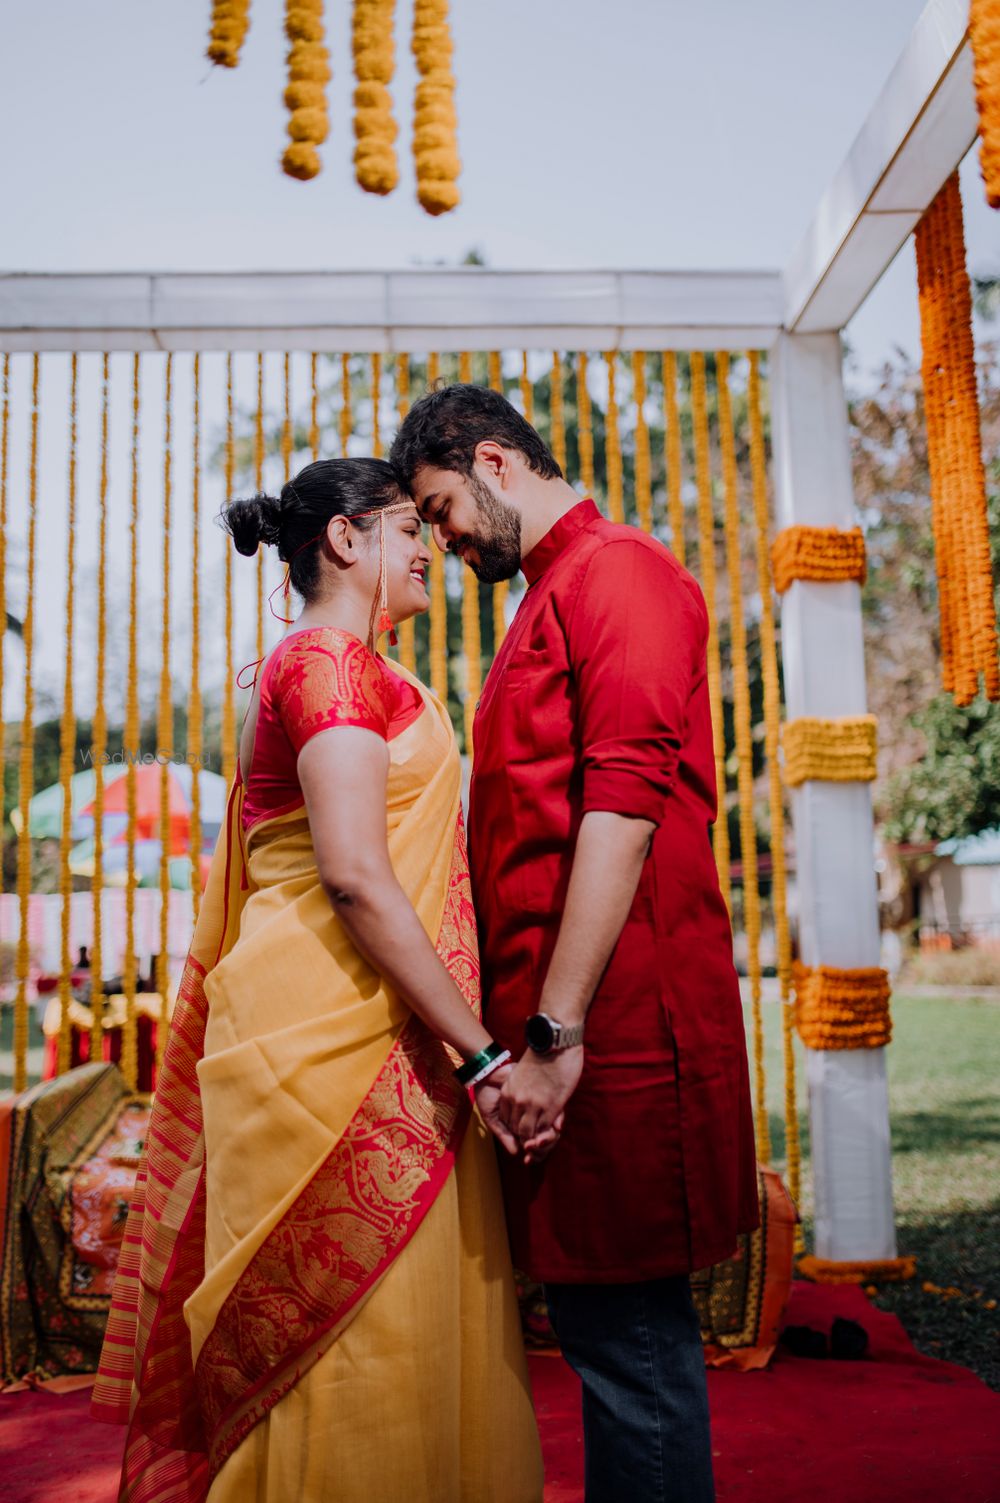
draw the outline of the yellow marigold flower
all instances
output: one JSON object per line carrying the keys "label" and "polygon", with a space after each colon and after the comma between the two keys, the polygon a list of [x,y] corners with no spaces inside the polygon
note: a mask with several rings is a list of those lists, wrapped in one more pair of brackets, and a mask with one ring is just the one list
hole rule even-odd
{"label": "yellow marigold flower", "polygon": [[398,184],[399,170],[394,146],[398,130],[393,114],[393,101],[388,87],[394,75],[394,0],[354,0],[352,40],[356,86],[354,93],[355,172],[358,184],[366,191],[384,195],[390,193]]}
{"label": "yellow marigold flower", "polygon": [[329,130],[329,119],[326,105],[325,86],[330,77],[329,55],[324,43],[323,0],[287,0],[285,30],[290,44],[287,56],[288,80],[284,98],[290,112],[287,129],[290,140],[281,163],[286,174],[300,180],[310,180],[320,172],[322,163],[317,148],[326,140]]}
{"label": "yellow marigold flower", "polygon": [[461,171],[457,142],[457,119],[454,103],[455,80],[451,68],[453,47],[448,20],[448,0],[415,0],[413,29],[411,45],[420,77],[415,91],[413,148],[418,200],[428,213],[435,215],[452,210],[461,200],[457,184]]}
{"label": "yellow marigold flower", "polygon": [[249,24],[249,0],[214,0],[212,7],[210,33],[207,55],[211,61],[217,65],[232,68],[237,66],[241,49]]}

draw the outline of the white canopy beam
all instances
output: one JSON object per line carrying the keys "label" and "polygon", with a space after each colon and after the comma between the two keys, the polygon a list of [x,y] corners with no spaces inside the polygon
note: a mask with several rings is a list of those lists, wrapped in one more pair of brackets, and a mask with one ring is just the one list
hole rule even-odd
{"label": "white canopy beam", "polygon": [[366,272],[218,274],[0,274],[0,350],[340,350],[382,352],[508,348],[613,349],[768,349],[780,329],[783,286],[778,272],[504,272],[481,268]]}
{"label": "white canopy beam", "polygon": [[804,333],[839,330],[848,323],[915,227],[934,197],[976,139],[977,123],[971,51],[967,40],[968,0],[931,0],[838,173],[821,199],[811,225],[792,256],[785,273],[784,325],[789,332]]}

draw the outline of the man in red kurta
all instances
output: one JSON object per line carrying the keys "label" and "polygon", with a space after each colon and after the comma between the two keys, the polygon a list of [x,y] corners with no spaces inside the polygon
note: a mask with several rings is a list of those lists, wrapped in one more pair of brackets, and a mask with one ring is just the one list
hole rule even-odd
{"label": "man in red kurta", "polygon": [[468,385],[431,392],[413,407],[393,448],[393,460],[441,544],[459,552],[481,579],[496,581],[523,569],[528,588],[485,684],[475,722],[469,840],[484,973],[485,1018],[496,1039],[520,1060],[504,1090],[503,1114],[525,1150],[503,1161],[505,1200],[515,1262],[544,1285],[562,1351],[583,1379],[588,1503],[702,1503],[713,1496],[703,1358],[686,1275],[733,1254],[738,1234],[758,1225],[757,1187],[745,1038],[728,915],[720,892],[710,837],[716,814],[715,768],[706,669],[707,615],[699,587],[663,544],[633,528],[605,521],[592,500],[579,500],[536,431],[500,395]]}

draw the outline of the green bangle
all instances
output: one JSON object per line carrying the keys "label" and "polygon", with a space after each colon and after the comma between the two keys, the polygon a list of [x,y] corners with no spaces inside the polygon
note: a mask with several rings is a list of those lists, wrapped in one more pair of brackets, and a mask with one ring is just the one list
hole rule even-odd
{"label": "green bangle", "polygon": [[466,1085],[483,1069],[503,1052],[503,1047],[498,1043],[494,1041],[480,1051],[463,1065],[455,1070],[455,1077],[462,1086]]}

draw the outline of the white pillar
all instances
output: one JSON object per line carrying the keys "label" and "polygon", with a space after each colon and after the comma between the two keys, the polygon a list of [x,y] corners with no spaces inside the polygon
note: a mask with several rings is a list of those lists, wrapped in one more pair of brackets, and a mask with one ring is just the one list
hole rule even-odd
{"label": "white pillar", "polygon": [[[896,1257],[885,1050],[807,1051],[817,1257],[838,1261],[886,1259]],[[808,781],[792,791],[801,959],[807,966],[872,967],[880,964],[873,822],[869,784]],[[772,425],[778,526],[804,525],[849,528],[856,525],[840,338],[837,333],[779,335],[771,366]],[[850,582],[826,583],[795,581],[783,597],[780,623],[787,718],[857,716],[866,713],[860,586]]]}

